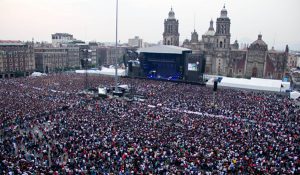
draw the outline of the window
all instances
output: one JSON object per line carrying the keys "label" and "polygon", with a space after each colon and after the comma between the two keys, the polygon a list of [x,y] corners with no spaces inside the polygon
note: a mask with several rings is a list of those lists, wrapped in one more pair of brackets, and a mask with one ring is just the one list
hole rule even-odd
{"label": "window", "polygon": [[255,66],[252,70],[252,77],[257,77],[257,68]]}
{"label": "window", "polygon": [[223,46],[223,42],[221,40],[219,47],[222,48]]}

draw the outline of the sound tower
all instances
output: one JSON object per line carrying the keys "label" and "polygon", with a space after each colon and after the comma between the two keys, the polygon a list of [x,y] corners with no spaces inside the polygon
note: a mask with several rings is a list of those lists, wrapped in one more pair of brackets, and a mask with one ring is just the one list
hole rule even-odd
{"label": "sound tower", "polygon": [[131,74],[133,70],[133,64],[130,60],[130,62],[128,62],[128,70]]}
{"label": "sound tower", "polygon": [[218,81],[216,80],[215,79],[214,84],[213,91],[217,91],[217,87]]}

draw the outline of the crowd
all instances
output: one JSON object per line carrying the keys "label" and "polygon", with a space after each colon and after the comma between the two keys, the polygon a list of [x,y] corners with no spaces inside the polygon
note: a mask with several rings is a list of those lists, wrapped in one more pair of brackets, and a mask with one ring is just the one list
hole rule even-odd
{"label": "crowd", "polygon": [[[299,123],[300,111],[296,101],[291,100],[285,95],[272,93],[230,89],[218,89],[214,101],[212,94],[212,88],[204,86],[147,80],[121,78],[120,83],[134,85],[135,93],[143,95],[148,99],[142,102],[113,98],[96,99],[88,95],[83,96],[78,94],[85,86],[84,76],[72,74],[54,74],[43,77],[31,77],[16,79],[0,79],[0,174],[121,174],[241,174],[300,174],[300,127]],[[89,87],[106,86],[113,86],[114,78],[99,76],[89,76]]]}

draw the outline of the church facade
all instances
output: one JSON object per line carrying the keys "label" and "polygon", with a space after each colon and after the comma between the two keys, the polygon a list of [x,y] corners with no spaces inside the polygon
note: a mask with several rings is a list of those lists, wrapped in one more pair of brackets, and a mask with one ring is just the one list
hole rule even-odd
{"label": "church facade", "polygon": [[[267,44],[263,41],[261,33],[259,34],[257,40],[253,42],[250,46],[240,49],[237,39],[232,45],[231,42],[231,32],[230,34],[231,22],[225,7],[225,5],[221,11],[220,16],[216,21],[216,31],[214,28],[214,24],[213,20],[210,21],[210,25],[208,31],[202,35],[202,39],[199,41],[198,33],[194,30],[191,34],[191,39],[184,40],[182,47],[188,48],[192,50],[194,54],[204,53],[206,59],[205,72],[206,74],[232,77],[247,78],[255,77],[260,78],[277,79],[281,79],[288,74],[287,65],[289,53],[288,45],[284,51],[275,51],[273,48],[269,50]],[[179,43],[178,22],[172,9],[169,13],[169,18],[165,20],[165,30],[163,36],[165,45],[175,45]],[[170,26],[174,26],[170,29],[178,29],[169,31]]]}

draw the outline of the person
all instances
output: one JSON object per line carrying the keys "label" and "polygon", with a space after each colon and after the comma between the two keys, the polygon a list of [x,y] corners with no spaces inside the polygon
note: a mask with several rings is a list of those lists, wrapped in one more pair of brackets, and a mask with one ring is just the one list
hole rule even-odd
{"label": "person", "polygon": [[[138,94],[145,96],[147,100],[140,102],[130,102],[120,99],[111,98],[94,100],[89,96],[81,96],[77,93],[84,88],[84,76],[75,74],[53,74],[45,77],[9,79],[0,79],[0,130],[2,134],[0,145],[0,172],[4,174],[46,174],[50,171],[54,174],[203,174],[227,174],[231,173],[250,174],[300,174],[300,168],[299,151],[298,147],[300,134],[299,121],[300,113],[294,101],[276,94],[232,89],[218,89],[216,101],[216,108],[211,108],[211,88],[194,85],[136,79],[134,83]],[[100,85],[114,85],[114,79],[109,77],[89,76],[91,86],[96,87]],[[122,84],[127,84],[132,80],[124,78],[120,80]]]}

